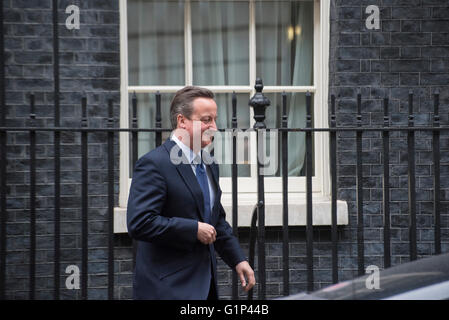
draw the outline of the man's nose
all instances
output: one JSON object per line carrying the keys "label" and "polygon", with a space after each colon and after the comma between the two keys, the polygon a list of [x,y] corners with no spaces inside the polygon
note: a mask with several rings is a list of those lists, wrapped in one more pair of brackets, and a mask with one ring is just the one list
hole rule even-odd
{"label": "man's nose", "polygon": [[216,130],[217,130],[217,125],[215,119],[213,119],[211,125],[210,123],[209,129]]}

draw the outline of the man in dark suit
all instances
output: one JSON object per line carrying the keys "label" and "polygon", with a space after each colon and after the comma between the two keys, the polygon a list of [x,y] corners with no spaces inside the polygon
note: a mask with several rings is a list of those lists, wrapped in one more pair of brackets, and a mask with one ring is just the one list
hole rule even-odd
{"label": "man in dark suit", "polygon": [[170,110],[171,122],[174,130],[171,137],[161,146],[147,153],[136,162],[128,201],[127,216],[127,225],[130,236],[138,241],[138,245],[133,283],[133,291],[134,299],[218,299],[216,261],[215,251],[232,268],[236,271],[246,292],[255,285],[254,272],[246,260],[238,242],[225,218],[225,212],[221,204],[218,165],[207,160],[212,159],[203,148],[211,143],[213,134],[216,129],[217,106],[212,92],[206,89],[190,86],[178,91],[172,101]]}

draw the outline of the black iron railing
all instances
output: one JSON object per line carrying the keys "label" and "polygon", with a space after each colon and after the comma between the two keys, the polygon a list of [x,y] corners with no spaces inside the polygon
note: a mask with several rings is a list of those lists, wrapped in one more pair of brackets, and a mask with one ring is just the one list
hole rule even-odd
{"label": "black iron railing", "polygon": [[[363,134],[370,132],[381,132],[383,149],[383,200],[383,244],[384,268],[391,267],[390,174],[389,170],[390,132],[403,132],[407,134],[408,192],[408,203],[409,221],[408,225],[409,241],[409,260],[416,260],[418,252],[417,245],[417,232],[418,228],[416,220],[417,209],[415,159],[415,132],[432,132],[432,144],[434,187],[434,202],[433,206],[434,228],[434,254],[441,254],[441,235],[440,164],[440,132],[449,131],[449,127],[441,127],[439,113],[439,93],[437,89],[433,95],[434,107],[433,126],[414,126],[413,91],[409,92],[408,104],[409,108],[408,124],[406,127],[390,126],[389,105],[388,96],[383,99],[384,118],[383,127],[362,128],[362,98],[360,92],[357,96],[356,127],[336,127],[335,95],[331,95],[329,128],[312,128],[311,119],[311,104],[310,93],[306,93],[306,100],[307,120],[305,128],[287,128],[286,121],[286,104],[285,93],[283,93],[283,116],[282,127],[278,129],[282,135],[283,195],[283,279],[284,295],[289,295],[288,204],[287,169],[287,132],[305,132],[306,146],[306,257],[307,273],[307,290],[311,292],[314,288],[312,198],[312,173],[310,169],[312,165],[312,132],[328,132],[330,144],[331,209],[331,227],[332,283],[338,283],[338,242],[337,219],[337,132],[354,132],[356,141],[356,171],[357,251],[357,267],[359,276],[365,274],[364,230],[363,167],[362,157],[363,153],[362,142]],[[253,266],[255,252],[254,247],[257,239],[259,246],[264,246],[264,221],[263,200],[263,195],[259,186],[259,201],[254,209],[251,225],[249,259]],[[265,253],[263,249],[258,251],[259,298],[265,298]],[[258,172],[258,181],[263,184],[263,179]],[[252,299],[254,293],[250,292],[247,299]],[[257,130],[266,128],[259,124]],[[256,222],[259,218],[259,224],[256,228]],[[264,119],[259,114],[258,119]]]}
{"label": "black iron railing", "polygon": [[[391,266],[389,158],[390,132],[403,132],[407,134],[408,150],[408,161],[409,247],[410,260],[417,259],[417,239],[416,204],[415,145],[414,137],[416,132],[432,132],[434,189],[434,234],[435,254],[441,253],[440,148],[440,131],[449,131],[449,128],[440,126],[439,117],[439,92],[433,95],[434,103],[434,113],[433,126],[415,126],[413,119],[413,93],[409,94],[409,121],[407,126],[391,126],[388,110],[389,101],[386,97],[383,102],[384,114],[384,122],[382,127],[369,127],[365,128],[361,126],[361,95],[357,95],[357,125],[353,127],[336,127],[335,97],[331,95],[329,128],[313,128],[311,118],[311,93],[306,94],[307,123],[305,128],[287,128],[286,95],[282,93],[282,128],[264,128],[264,112],[255,112],[255,131],[278,129],[281,133],[283,202],[283,223],[282,232],[283,258],[283,295],[289,295],[289,243],[287,158],[288,154],[288,132],[305,132],[306,146],[306,244],[307,288],[310,292],[314,288],[312,190],[312,144],[313,134],[319,132],[328,132],[330,147],[331,196],[332,282],[338,282],[337,182],[337,132],[353,132],[356,139],[356,158],[357,260],[357,269],[361,275],[365,270],[363,209],[362,160],[363,149],[361,143],[364,133],[381,131],[383,143],[383,223],[384,267]],[[172,130],[162,128],[161,107],[161,93],[155,92],[156,116],[155,129],[137,128],[137,109],[138,101],[136,95],[132,96],[132,111],[131,128],[114,128],[113,100],[109,98],[107,125],[103,128],[89,128],[87,124],[87,100],[84,95],[80,100],[82,115],[79,127],[36,127],[35,94],[29,94],[30,114],[29,127],[0,127],[1,155],[0,170],[2,177],[0,193],[1,205],[1,244],[0,248],[1,282],[5,284],[8,239],[6,235],[7,194],[6,167],[8,155],[6,151],[8,134],[16,132],[29,132],[29,172],[30,180],[29,201],[30,205],[29,290],[29,299],[35,298],[36,286],[36,199],[36,136],[43,132],[52,132],[59,135],[68,132],[81,135],[81,224],[80,228],[81,240],[81,299],[87,299],[88,277],[88,223],[89,219],[88,190],[89,183],[88,176],[88,134],[101,132],[107,134],[108,213],[108,298],[113,300],[114,294],[113,212],[114,206],[114,137],[120,132],[130,132],[132,140],[131,144],[132,164],[137,161],[137,142],[139,132],[155,132],[156,147],[162,143],[162,132],[168,132]],[[257,242],[258,265],[257,263],[258,299],[266,298],[266,277],[264,175],[258,170],[258,201],[255,205],[251,226],[249,249],[250,261],[254,267],[255,246]],[[237,142],[235,134],[233,138],[232,189],[232,211],[234,232],[237,236],[238,216],[237,164],[236,159]],[[255,108],[265,109],[270,102],[262,94],[262,83],[259,79],[256,85],[256,97],[249,103]],[[54,238],[55,250],[53,263],[55,269],[59,267],[62,249],[57,245],[60,240],[60,227],[55,227]],[[237,101],[235,93],[232,98],[232,128],[237,130]],[[237,278],[234,272],[232,287],[233,298],[238,298]],[[55,270],[54,279],[55,286],[59,284],[59,273]],[[61,223],[60,216],[54,215],[55,225]],[[55,203],[60,203],[59,192],[55,193]],[[0,289],[3,298],[7,287],[3,285]],[[54,289],[54,298],[58,299],[59,289]],[[55,179],[55,191],[61,187]],[[56,151],[58,142],[55,138],[53,143]],[[250,292],[248,298],[252,299],[254,293]],[[58,153],[53,156],[57,162]]]}

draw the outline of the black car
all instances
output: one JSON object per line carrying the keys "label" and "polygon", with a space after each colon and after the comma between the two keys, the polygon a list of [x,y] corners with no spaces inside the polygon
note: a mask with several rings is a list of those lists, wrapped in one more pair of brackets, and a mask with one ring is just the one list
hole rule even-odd
{"label": "black car", "polygon": [[449,300],[449,253],[405,263],[389,268],[379,272],[378,285],[374,287],[371,282],[373,275],[368,274],[352,280],[339,283],[322,289],[309,294],[301,293],[282,298],[288,300],[312,300],[319,299],[342,300],[445,300]]}

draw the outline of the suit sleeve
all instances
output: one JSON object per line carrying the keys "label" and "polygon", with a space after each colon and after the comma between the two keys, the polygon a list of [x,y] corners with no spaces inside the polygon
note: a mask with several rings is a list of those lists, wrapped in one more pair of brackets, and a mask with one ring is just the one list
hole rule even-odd
{"label": "suit sleeve", "polygon": [[192,250],[197,240],[197,235],[198,223],[196,220],[177,217],[166,217],[162,215],[162,211],[166,198],[167,187],[165,179],[160,173],[157,166],[153,160],[148,157],[142,157],[136,163],[130,190],[127,209],[127,222],[128,232],[131,237],[138,240],[150,242],[183,250]]}
{"label": "suit sleeve", "polygon": [[246,256],[243,252],[237,239],[234,235],[231,227],[225,219],[225,213],[224,209],[220,203],[219,217],[218,222],[216,226],[217,235],[215,243],[214,242],[215,249],[226,264],[233,269],[239,263],[246,260]]}
{"label": "suit sleeve", "polygon": [[[226,264],[233,269],[239,263],[246,260],[246,257],[242,250],[240,245],[236,237],[234,236],[232,228],[226,220],[226,215],[225,211],[223,207],[220,202],[219,207],[219,216],[218,221],[215,227],[217,234],[216,240],[214,244],[215,249]],[[216,172],[216,176],[218,180],[219,174],[219,170],[216,164],[213,168]]]}

